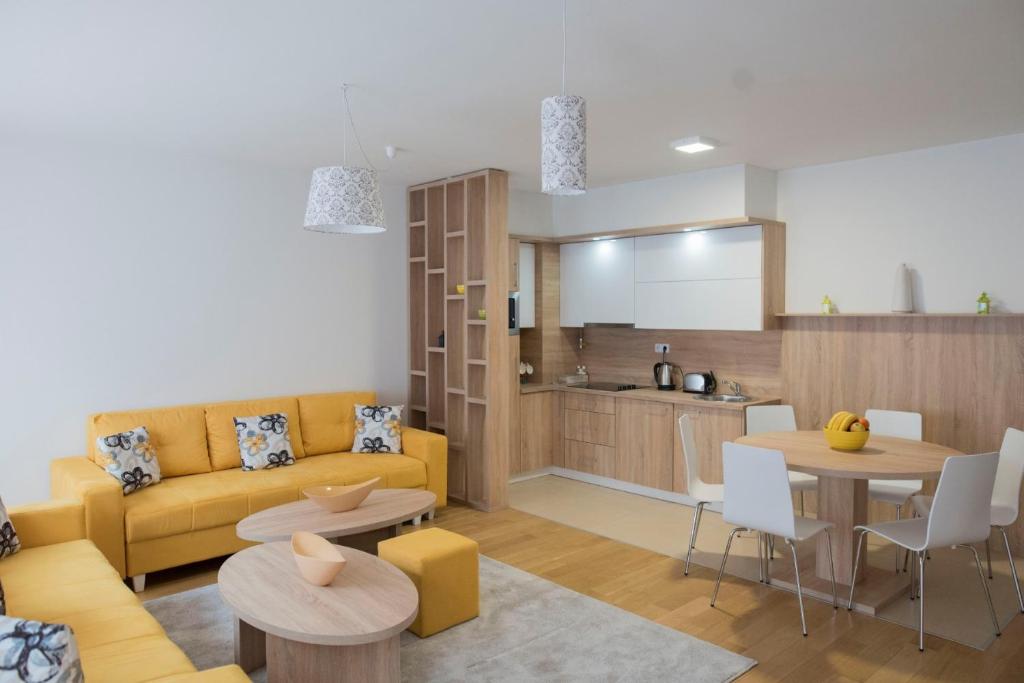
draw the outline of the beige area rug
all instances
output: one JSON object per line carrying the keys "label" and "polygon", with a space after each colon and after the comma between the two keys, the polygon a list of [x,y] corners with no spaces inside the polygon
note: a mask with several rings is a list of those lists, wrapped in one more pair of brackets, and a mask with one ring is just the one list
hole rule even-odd
{"label": "beige area rug", "polygon": [[[679,680],[682,671],[687,681],[702,683],[723,683],[734,680],[755,665],[755,661],[489,558],[480,557],[481,616],[423,640],[407,631],[401,635],[402,680],[412,682],[602,681],[618,682]],[[145,602],[145,606],[200,670],[231,663],[233,656],[233,616],[220,597],[216,584]],[[266,681],[266,668],[252,672],[251,677],[255,683]],[[338,680],[351,680],[339,671]]]}
{"label": "beige area rug", "polygon": [[[511,483],[510,488],[510,506],[518,510],[675,558],[684,559],[694,508],[551,475]],[[925,632],[981,650],[986,649],[995,639],[989,614],[971,554],[964,550],[935,550],[927,567]],[[992,545],[994,578],[989,584],[999,621],[1003,628],[1015,617],[1021,616],[1002,541],[993,536]],[[717,571],[731,526],[725,524],[719,514],[706,509],[691,562]],[[738,537],[733,544],[726,570],[729,574],[753,581],[758,581],[757,544],[753,536]],[[917,630],[917,602],[899,598],[879,611],[878,617]],[[869,535],[868,562],[875,567],[891,570],[894,564],[894,546]],[[1017,570],[1024,577],[1024,563],[1017,559]],[[840,605],[845,605],[847,595],[839,594]]]}

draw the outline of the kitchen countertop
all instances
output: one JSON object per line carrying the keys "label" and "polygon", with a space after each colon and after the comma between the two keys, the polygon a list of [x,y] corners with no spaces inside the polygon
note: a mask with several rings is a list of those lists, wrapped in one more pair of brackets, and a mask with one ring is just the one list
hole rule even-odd
{"label": "kitchen countertop", "polygon": [[549,391],[558,391],[574,393],[594,394],[619,398],[639,400],[656,401],[690,406],[728,410],[742,410],[746,407],[762,405],[777,404],[781,402],[780,397],[752,397],[752,400],[740,403],[716,402],[711,402],[698,399],[696,395],[683,392],[679,390],[671,391],[664,391],[651,387],[644,387],[639,389],[622,391],[604,391],[588,389],[557,384],[520,384],[520,393],[525,394]]}

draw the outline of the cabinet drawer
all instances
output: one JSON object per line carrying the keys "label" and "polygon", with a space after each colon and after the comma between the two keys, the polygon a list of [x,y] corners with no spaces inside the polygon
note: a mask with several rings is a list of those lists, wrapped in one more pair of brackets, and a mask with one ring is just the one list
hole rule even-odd
{"label": "cabinet drawer", "polygon": [[616,418],[614,414],[609,414],[568,409],[564,410],[564,438],[594,444],[609,446],[615,446]]}
{"label": "cabinet drawer", "polygon": [[564,443],[564,451],[565,467],[571,469],[611,478],[615,477],[615,448],[596,444],[592,444],[566,439]]}
{"label": "cabinet drawer", "polygon": [[575,410],[609,414],[614,415],[616,411],[615,404],[615,398],[610,396],[584,394],[578,393],[565,393],[564,406],[566,410]]}

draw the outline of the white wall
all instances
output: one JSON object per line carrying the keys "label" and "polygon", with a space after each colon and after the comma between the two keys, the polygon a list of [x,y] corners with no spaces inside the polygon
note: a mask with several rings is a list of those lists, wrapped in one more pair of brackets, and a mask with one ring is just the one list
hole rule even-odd
{"label": "white wall", "polygon": [[552,196],[546,194],[520,190],[510,190],[508,204],[508,232],[513,234],[550,237],[554,235]]}
{"label": "white wall", "polygon": [[345,389],[376,389],[384,400],[405,401],[407,379],[407,301],[405,188],[385,188],[385,211],[390,230],[381,236],[341,237],[301,229],[310,171],[260,168],[205,159],[75,148],[54,142],[0,142],[0,377],[4,378],[0,401],[7,434],[0,452],[0,494],[6,502],[17,503],[48,497],[48,460],[85,451],[85,416],[94,411]]}
{"label": "white wall", "polygon": [[889,312],[895,271],[902,261],[915,270],[917,309],[930,312],[971,312],[978,294],[984,289],[1006,309],[1024,313],[1024,279],[1021,262],[1024,246],[1024,134],[826,165],[799,168],[778,172],[779,218],[787,223],[787,311],[815,311],[826,292],[843,312]]}

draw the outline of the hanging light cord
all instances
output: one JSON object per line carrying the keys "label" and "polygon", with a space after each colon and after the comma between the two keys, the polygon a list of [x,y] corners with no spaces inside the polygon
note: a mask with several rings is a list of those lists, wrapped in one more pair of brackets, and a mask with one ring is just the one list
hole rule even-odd
{"label": "hanging light cord", "polygon": [[[349,85],[344,83],[342,87],[344,101],[349,123],[351,125],[355,142],[367,165],[371,170],[377,170],[369,160],[358,136],[351,110],[348,93]],[[343,164],[347,164],[347,134],[343,134]]]}
{"label": "hanging light cord", "polygon": [[562,26],[563,40],[562,71],[562,96],[565,96],[566,92],[566,6],[567,0],[563,0]]}

